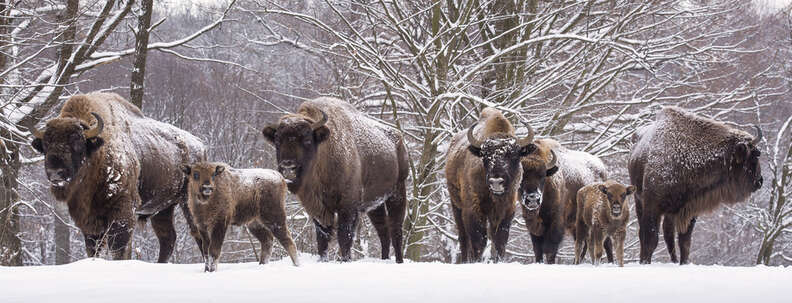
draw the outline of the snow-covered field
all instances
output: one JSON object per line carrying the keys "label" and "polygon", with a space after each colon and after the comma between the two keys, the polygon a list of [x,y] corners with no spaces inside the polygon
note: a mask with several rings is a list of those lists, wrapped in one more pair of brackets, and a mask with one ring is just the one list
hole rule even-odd
{"label": "snow-covered field", "polygon": [[371,302],[488,302],[664,302],[792,302],[792,268],[774,267],[735,267],[659,264],[648,266],[629,264],[623,268],[607,265],[596,268],[589,265],[572,266],[568,265],[481,264],[461,265],[434,263],[418,263],[394,264],[390,261],[367,259],[349,263],[317,263],[315,256],[302,254],[302,267],[293,267],[287,259],[261,265],[251,263],[219,265],[216,273],[203,273],[203,264],[155,264],[136,261],[109,261],[98,259],[86,259],[68,265],[35,267],[0,267],[0,303],[17,302],[133,302],[137,303],[174,302]]}

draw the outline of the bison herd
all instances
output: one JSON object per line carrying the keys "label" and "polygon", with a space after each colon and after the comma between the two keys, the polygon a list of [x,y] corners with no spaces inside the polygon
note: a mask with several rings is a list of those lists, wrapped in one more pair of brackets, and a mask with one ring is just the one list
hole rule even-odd
{"label": "bison herd", "polygon": [[[46,175],[54,198],[68,204],[69,214],[84,235],[87,255],[94,256],[106,246],[115,260],[130,258],[130,238],[135,225],[150,220],[160,245],[158,262],[167,262],[173,250],[176,237],[173,221],[174,208],[179,205],[205,262],[205,271],[215,271],[228,225],[245,225],[261,244],[260,264],[269,261],[274,237],[286,249],[294,265],[299,265],[297,250],[286,224],[285,199],[287,190],[297,197],[314,224],[319,257],[326,262],[329,242],[336,235],[341,262],[350,260],[355,228],[361,214],[366,212],[380,239],[382,259],[388,259],[392,245],[397,264],[403,262],[402,226],[407,208],[406,183],[410,163],[402,134],[360,112],[344,101],[325,97],[302,103],[295,114],[288,114],[262,129],[263,137],[276,149],[277,170],[232,168],[223,163],[207,162],[206,148],[198,138],[171,125],[146,118],[139,109],[116,94],[94,93],[74,96],[67,100],[58,116],[48,121],[43,129],[34,131],[33,148],[44,154]],[[653,123],[635,131],[628,166],[631,186],[608,179],[608,170],[597,156],[568,149],[555,140],[535,137],[532,127],[523,121],[528,133],[519,137],[510,121],[496,108],[484,108],[478,121],[452,138],[448,149],[445,170],[451,208],[458,232],[460,263],[482,261],[488,238],[493,240],[493,262],[504,260],[511,224],[519,206],[530,236],[536,262],[555,263],[560,244],[567,233],[575,242],[574,264],[580,263],[588,252],[593,264],[599,264],[603,251],[610,262],[623,266],[624,242],[630,217],[629,196],[634,196],[635,214],[639,224],[640,263],[649,263],[657,243],[660,223],[672,262],[687,263],[696,217],[722,204],[742,201],[762,186],[759,156],[760,128],[757,137],[714,120],[697,116],[676,107],[664,107]],[[676,254],[675,232],[679,242],[679,259]]]}

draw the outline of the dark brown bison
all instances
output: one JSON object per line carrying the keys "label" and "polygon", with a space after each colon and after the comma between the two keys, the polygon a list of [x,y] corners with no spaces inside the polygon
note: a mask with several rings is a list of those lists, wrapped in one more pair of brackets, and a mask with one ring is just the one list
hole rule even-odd
{"label": "dark brown bison", "polygon": [[222,163],[213,163],[202,162],[190,165],[184,164],[182,168],[188,180],[188,205],[201,236],[203,246],[202,250],[205,263],[205,271],[212,272],[216,270],[228,225],[245,226],[260,242],[262,251],[259,264],[266,264],[270,257],[274,236],[286,250],[295,266],[299,265],[297,251],[286,225],[285,199],[286,195],[286,182],[277,171],[266,169],[233,169]]}
{"label": "dark brown bison", "polygon": [[391,129],[359,112],[346,102],[332,98],[320,98],[300,104],[296,114],[288,114],[280,118],[277,123],[267,126],[262,131],[266,139],[275,146],[278,170],[286,178],[288,189],[297,196],[314,222],[320,260],[327,260],[327,247],[332,234],[336,228],[341,260],[348,262],[358,215],[366,211],[381,241],[382,259],[388,259],[391,244],[394,249],[397,263],[403,263],[402,236],[402,226],[406,210],[406,191],[405,182],[408,172],[408,158],[402,137],[398,131]]}
{"label": "dark brown bison", "polygon": [[479,121],[466,130],[455,135],[448,150],[445,171],[453,212],[458,231],[460,250],[459,262],[480,262],[489,235],[493,240],[495,251],[494,262],[503,259],[517,200],[519,183],[522,178],[522,168],[519,159],[532,151],[533,132],[529,129],[528,137],[518,139],[511,124],[498,109],[487,108],[482,111]]}
{"label": "dark brown bison", "polygon": [[746,132],[729,127],[723,123],[691,114],[678,107],[665,107],[658,113],[655,122],[641,129],[635,136],[629,162],[629,171],[631,182],[637,189],[635,196],[640,229],[639,236],[641,245],[640,262],[649,264],[658,241],[658,225],[662,216],[665,239],[672,262],[677,262],[673,232],[678,232],[681,264],[688,263],[692,233],[697,215],[714,210],[722,203],[733,204],[744,200],[753,192],[759,189],[763,182],[759,162],[760,151],[755,147],[761,141],[761,131],[757,126],[758,136],[754,137]]}
{"label": "dark brown bison", "polygon": [[158,262],[166,262],[171,255],[176,238],[176,233],[173,224],[173,210],[176,203],[181,203],[184,215],[189,219],[189,212],[184,209],[187,197],[184,188],[184,178],[178,166],[181,162],[196,161],[205,156],[205,148],[201,141],[187,132],[168,124],[146,118],[139,109],[116,94],[108,93],[92,93],[72,97],[64,104],[59,116],[48,121],[43,131],[34,131],[33,148],[45,155],[45,171],[55,198],[68,204],[70,216],[84,234],[87,254],[94,257],[106,242],[115,259],[129,259],[128,243],[136,221],[135,210],[143,204],[153,207],[152,225],[159,240],[160,248]]}
{"label": "dark brown bison", "polygon": [[535,262],[540,263],[544,262],[554,265],[559,246],[565,234],[565,180],[557,165],[558,157],[551,147],[558,142],[548,139],[540,139],[529,145],[529,153],[521,159],[522,171],[522,178],[519,189],[522,214],[530,235],[535,256]]}
{"label": "dark brown bison", "polygon": [[590,257],[594,265],[599,265],[602,256],[604,244],[607,238],[615,242],[616,258],[620,267],[624,265],[624,243],[626,236],[626,228],[629,218],[629,208],[626,203],[627,197],[635,191],[635,186],[626,186],[612,180],[604,182],[599,182],[588,185],[580,189],[577,194],[577,209],[575,247],[575,259],[574,264],[580,264],[583,259],[587,244]]}

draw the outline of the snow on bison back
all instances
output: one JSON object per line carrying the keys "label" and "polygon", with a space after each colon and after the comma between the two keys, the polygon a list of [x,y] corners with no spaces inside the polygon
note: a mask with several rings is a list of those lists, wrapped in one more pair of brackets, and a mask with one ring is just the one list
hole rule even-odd
{"label": "snow on bison back", "polygon": [[641,246],[640,263],[648,264],[657,245],[659,220],[662,216],[664,237],[672,262],[677,262],[674,239],[674,232],[678,233],[680,250],[680,264],[688,263],[692,233],[697,215],[712,211],[722,203],[733,204],[744,200],[753,192],[760,188],[763,181],[758,159],[761,153],[756,146],[761,141],[761,130],[757,127],[757,137],[730,127],[721,122],[695,115],[677,107],[665,107],[657,115],[656,120],[638,131],[635,137],[628,166],[631,181],[636,187],[636,209],[639,221],[639,237]]}
{"label": "snow on bison back", "polygon": [[[182,189],[184,178],[177,164],[184,162],[193,162],[205,157],[205,147],[201,141],[189,133],[171,125],[146,118],[138,108],[115,93],[91,93],[84,95],[75,95],[65,102],[58,116],[48,121],[44,129],[35,131],[32,147],[45,155],[45,170],[55,200],[66,202],[72,219],[84,235],[87,255],[93,256],[107,244],[115,259],[129,259],[129,241],[136,221],[135,210],[139,211],[137,219],[144,219],[151,215],[152,225],[159,240],[160,248],[158,262],[166,262],[172,253],[176,238],[173,222],[173,210],[176,203],[180,203],[188,222],[193,222],[185,210],[186,196]],[[190,225],[194,238],[196,234],[194,226]]]}

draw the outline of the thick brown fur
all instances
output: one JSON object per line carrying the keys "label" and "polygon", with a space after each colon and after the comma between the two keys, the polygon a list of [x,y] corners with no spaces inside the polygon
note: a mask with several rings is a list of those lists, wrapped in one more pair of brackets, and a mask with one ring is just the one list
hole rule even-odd
{"label": "thick brown fur", "polygon": [[[593,183],[580,189],[577,194],[577,209],[575,247],[575,264],[581,264],[587,246],[594,265],[599,265],[606,239],[610,238],[615,246],[616,259],[620,268],[624,263],[624,243],[626,235],[626,227],[629,220],[629,208],[627,204],[627,197],[635,191],[635,186],[626,186],[612,180],[604,182]],[[614,212],[614,208],[619,210]]]}
{"label": "thick brown fur", "polygon": [[[202,142],[187,132],[168,124],[146,118],[139,109],[115,93],[91,93],[71,97],[62,107],[60,115],[48,121],[40,138],[35,138],[32,144],[35,149],[45,154],[45,168],[50,181],[67,185],[52,185],[51,190],[57,200],[66,202],[75,225],[84,233],[87,255],[94,256],[107,243],[115,259],[129,259],[129,240],[137,218],[144,219],[151,216],[152,225],[160,243],[159,262],[166,262],[171,255],[176,238],[172,215],[175,204],[181,204],[184,215],[191,221],[186,206],[183,177],[178,167],[180,162],[195,161],[205,157],[205,148]],[[97,127],[98,121],[92,113],[99,115],[104,122],[104,128],[97,137],[88,138],[83,134],[89,129]],[[134,212],[142,206],[149,207],[151,211],[139,217]],[[190,223],[191,231],[199,242],[194,227]]]}
{"label": "thick brown fur", "polygon": [[[551,151],[555,141],[548,139],[539,139],[534,142],[537,149],[521,160],[523,173],[520,189],[522,213],[531,238],[536,263],[554,264],[559,247],[565,233],[565,207],[566,195],[565,188],[566,184],[564,175],[559,166],[548,167],[553,160],[554,155]],[[537,209],[529,209],[526,197],[531,193],[539,195],[541,201]]]}
{"label": "thick brown fur", "polygon": [[[478,141],[484,142],[480,150],[476,149],[478,155],[471,150],[471,144],[467,137],[467,130],[457,133],[452,140],[448,151],[445,169],[446,179],[458,232],[460,250],[459,263],[481,261],[488,236],[493,239],[493,259],[497,262],[505,256],[505,246],[508,240],[510,226],[515,213],[519,183],[521,179],[521,170],[517,145],[513,126],[497,109],[487,108],[482,111],[481,116],[473,132]],[[495,146],[499,139],[503,144],[499,147],[501,151],[508,150],[505,154],[514,156],[514,164],[504,170],[515,170],[506,180],[503,193],[494,194],[488,184],[488,179],[493,172],[487,168],[486,160],[494,153],[487,146]]]}
{"label": "thick brown fur", "polygon": [[259,260],[261,264],[267,264],[271,254],[273,235],[287,251],[295,267],[299,265],[296,247],[286,225],[285,199],[287,190],[285,180],[277,171],[266,169],[234,169],[223,163],[213,163],[202,162],[182,167],[188,180],[188,204],[202,238],[205,266],[205,271],[215,271],[226,232],[229,226],[246,226],[255,237],[260,241],[262,253]]}
{"label": "thick brown fur", "polygon": [[758,160],[760,153],[754,144],[754,136],[728,126],[721,122],[697,116],[677,107],[665,107],[658,115],[655,121],[639,131],[632,149],[628,168],[632,184],[636,186],[636,207],[640,228],[639,236],[641,243],[641,263],[650,263],[653,252],[657,245],[657,235],[659,223],[662,217],[665,240],[673,262],[677,262],[673,233],[677,233],[679,237],[680,256],[679,263],[687,264],[690,248],[690,241],[696,217],[716,209],[721,203],[732,204],[743,201],[762,185],[761,170]]}
{"label": "thick brown fur", "polygon": [[[296,113],[284,115],[277,123],[265,127],[262,132],[267,140],[275,146],[279,170],[287,179],[289,190],[296,195],[314,222],[320,259],[327,260],[327,248],[332,235],[336,229],[342,262],[350,260],[354,231],[360,212],[367,212],[380,238],[382,258],[387,259],[392,244],[397,264],[403,262],[402,227],[406,211],[406,180],[408,173],[408,158],[401,134],[360,112],[344,101],[332,98],[318,98],[301,104]],[[322,120],[323,111],[327,117],[327,122],[315,130],[311,126]]]}

